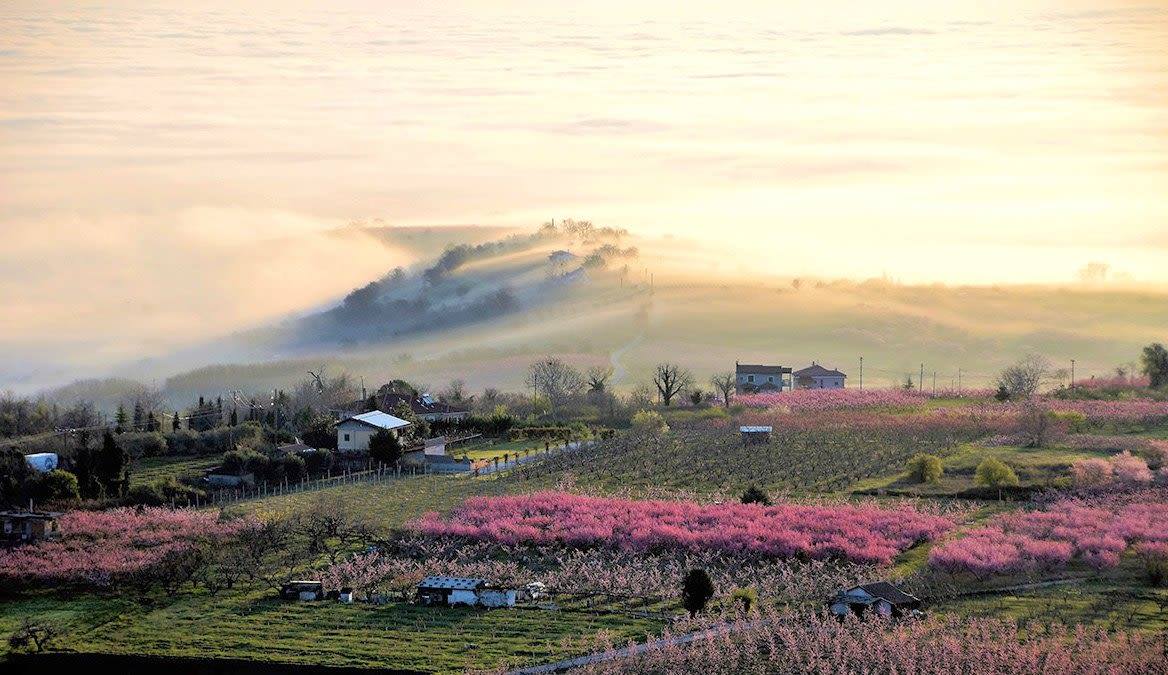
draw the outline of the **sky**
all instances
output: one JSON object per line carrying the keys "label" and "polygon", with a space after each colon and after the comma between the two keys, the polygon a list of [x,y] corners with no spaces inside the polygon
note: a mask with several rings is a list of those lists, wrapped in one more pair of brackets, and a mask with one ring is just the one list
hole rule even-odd
{"label": "sky", "polygon": [[467,223],[533,226],[550,218],[577,217],[648,234],[675,233],[725,261],[723,269],[747,274],[862,278],[885,275],[910,283],[1062,283],[1090,262],[1103,262],[1120,281],[1168,284],[1168,3],[1077,0],[818,2],[771,1],[554,3],[517,0],[437,2],[92,2],[0,0],[0,313],[0,348],[20,356],[97,337],[99,355],[114,358],[163,348],[314,307],[408,259],[343,227],[355,220],[376,218],[402,225]]}

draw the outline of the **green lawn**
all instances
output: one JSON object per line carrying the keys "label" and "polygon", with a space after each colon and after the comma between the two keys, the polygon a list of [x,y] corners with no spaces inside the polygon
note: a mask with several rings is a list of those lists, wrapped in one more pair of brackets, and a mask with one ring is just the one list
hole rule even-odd
{"label": "green lawn", "polygon": [[502,458],[505,453],[515,454],[527,450],[537,450],[542,451],[545,443],[537,440],[525,439],[510,441],[497,441],[448,450],[448,454],[454,457],[467,457],[473,460],[491,460],[496,457]]}

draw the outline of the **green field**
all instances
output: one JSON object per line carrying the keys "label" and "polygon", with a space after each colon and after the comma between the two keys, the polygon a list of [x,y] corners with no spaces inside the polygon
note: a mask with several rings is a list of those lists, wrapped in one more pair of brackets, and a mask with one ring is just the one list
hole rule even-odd
{"label": "green field", "polygon": [[0,631],[8,633],[26,616],[52,620],[65,629],[65,635],[55,648],[100,653],[127,653],[176,656],[240,658],[277,662],[385,667],[449,673],[552,661],[589,650],[601,630],[618,643],[660,631],[660,624],[651,620],[618,615],[597,616],[581,612],[551,612],[535,610],[493,610],[422,607],[401,603],[380,606],[329,602],[287,603],[275,599],[273,590],[218,595],[191,594],[157,606],[142,606],[126,600],[86,595],[81,597],[41,597],[0,604]]}
{"label": "green field", "polygon": [[151,457],[134,460],[131,473],[131,479],[134,484],[145,483],[169,477],[180,478],[186,476],[201,475],[204,470],[217,466],[222,459],[220,455],[199,457],[173,456]]}

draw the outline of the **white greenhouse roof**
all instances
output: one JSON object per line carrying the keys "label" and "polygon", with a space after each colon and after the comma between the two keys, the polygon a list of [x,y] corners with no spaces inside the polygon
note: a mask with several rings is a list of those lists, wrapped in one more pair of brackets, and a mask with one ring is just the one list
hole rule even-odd
{"label": "white greenhouse roof", "polygon": [[773,431],[772,426],[740,426],[740,433],[769,433]]}

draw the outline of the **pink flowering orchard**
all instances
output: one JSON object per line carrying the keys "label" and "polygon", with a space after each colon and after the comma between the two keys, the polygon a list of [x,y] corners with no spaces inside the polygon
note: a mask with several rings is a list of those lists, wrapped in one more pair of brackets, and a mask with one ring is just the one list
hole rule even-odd
{"label": "pink flowering orchard", "polygon": [[782,558],[840,559],[860,562],[885,563],[917,542],[935,539],[955,526],[950,517],[928,513],[906,505],[893,508],[849,504],[817,505],[783,504],[772,506],[616,499],[546,492],[528,495],[471,498],[455,509],[447,520],[431,512],[412,525],[419,532],[435,536],[453,536],[504,543],[563,544],[574,546],[610,546],[627,550],[679,549],[684,550],[710,550]]}
{"label": "pink flowering orchard", "polygon": [[123,508],[106,511],[71,511],[58,519],[62,538],[0,551],[0,578],[22,583],[81,583],[104,586],[162,563],[171,555],[186,551],[201,543],[213,544],[253,526],[255,521],[243,519],[221,521],[218,512],[149,508],[141,510]]}
{"label": "pink flowering orchard", "polygon": [[1040,571],[1062,568],[1077,559],[1098,570],[1117,566],[1122,555],[1132,544],[1146,551],[1157,551],[1168,542],[1168,502],[1163,491],[1145,491],[1134,496],[1090,501],[1070,499],[1059,501],[1044,510],[1015,512],[996,517],[989,525],[975,529],[934,549],[928,558],[933,567],[951,572],[967,572],[979,577],[1035,570]]}

